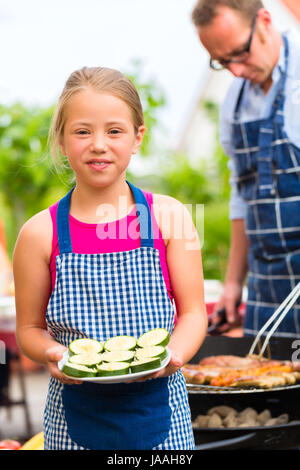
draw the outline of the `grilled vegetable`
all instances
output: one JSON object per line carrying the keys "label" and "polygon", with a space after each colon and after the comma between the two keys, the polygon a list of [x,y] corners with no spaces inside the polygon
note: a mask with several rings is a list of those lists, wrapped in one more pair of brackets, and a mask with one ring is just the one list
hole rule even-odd
{"label": "grilled vegetable", "polygon": [[129,364],[124,362],[108,362],[97,366],[97,375],[101,377],[111,376],[115,376],[120,375],[129,374],[130,370],[129,368]]}
{"label": "grilled vegetable", "polygon": [[133,373],[135,373],[142,372],[158,368],[161,364],[161,360],[158,358],[146,358],[146,359],[135,361],[132,362],[130,366],[132,374]]}
{"label": "grilled vegetable", "polygon": [[91,377],[95,377],[97,372],[96,369],[91,368],[80,364],[73,364],[69,362],[67,362],[67,363],[63,365],[62,370],[63,373],[69,376],[75,377],[78,378]]}
{"label": "grilled vegetable", "polygon": [[107,351],[119,351],[130,350],[134,350],[136,346],[136,340],[134,337],[125,335],[120,335],[122,336],[116,336],[109,339],[104,343],[104,349]]}
{"label": "grilled vegetable", "polygon": [[169,334],[167,330],[163,328],[158,328],[151,330],[141,335],[137,342],[137,345],[142,348],[144,347],[153,346],[165,346],[168,344],[169,340]]}
{"label": "grilled vegetable", "polygon": [[161,359],[162,360],[166,358],[167,354],[167,350],[162,346],[148,346],[148,347],[137,349],[135,356],[137,360],[141,360],[146,358],[157,357]]}
{"label": "grilled vegetable", "polygon": [[127,350],[121,351],[115,350],[117,351],[105,351],[102,355],[102,361],[105,362],[130,362],[134,359],[135,355],[134,351]]}
{"label": "grilled vegetable", "polygon": [[69,357],[69,362],[72,364],[78,364],[83,365],[87,367],[93,367],[102,362],[102,354],[88,353],[85,353],[81,354],[77,354]]}
{"label": "grilled vegetable", "polygon": [[97,340],[85,338],[75,340],[69,344],[69,351],[71,355],[75,354],[90,353],[101,353],[103,350],[103,344]]}

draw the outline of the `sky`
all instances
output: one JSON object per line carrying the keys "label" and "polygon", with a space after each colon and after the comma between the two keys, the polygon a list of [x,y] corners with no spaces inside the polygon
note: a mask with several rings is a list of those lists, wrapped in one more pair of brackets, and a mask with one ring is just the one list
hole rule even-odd
{"label": "sky", "polygon": [[145,79],[154,79],[163,91],[167,100],[167,106],[160,115],[160,121],[170,145],[175,147],[193,103],[198,95],[201,83],[208,70],[208,58],[197,37],[196,32],[191,20],[191,12],[196,1],[192,0],[42,0],[0,0],[0,37],[1,51],[0,102],[9,103],[19,100],[29,105],[50,105],[55,103],[69,74],[77,68],[96,65],[116,68],[124,72],[132,70],[131,61],[138,58],[143,62]]}

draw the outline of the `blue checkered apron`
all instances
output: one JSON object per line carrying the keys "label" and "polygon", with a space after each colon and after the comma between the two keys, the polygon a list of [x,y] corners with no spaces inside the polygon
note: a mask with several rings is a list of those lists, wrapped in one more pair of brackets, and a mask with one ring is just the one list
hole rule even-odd
{"label": "blue checkered apron", "polygon": [[[168,295],[161,269],[159,251],[153,247],[153,235],[150,210],[143,192],[129,183],[134,196],[140,225],[141,247],[131,251],[95,254],[73,254],[69,225],[69,210],[71,191],[58,203],[57,224],[60,254],[56,257],[56,283],[48,304],[46,316],[48,328],[58,342],[66,346],[75,339],[87,337],[96,339],[102,342],[115,335],[131,335],[137,337],[149,330],[158,327],[166,328],[171,335],[174,325],[174,307]],[[181,370],[169,377],[128,384],[106,384],[84,383],[80,385],[64,385],[51,376],[44,414],[44,429],[45,449],[147,449],[150,444],[152,449],[194,449],[194,440],[185,381]],[[166,398],[165,405],[160,405],[162,397]],[[125,406],[122,397],[128,394]]]}
{"label": "blue checkered apron", "polygon": [[[287,38],[283,36],[285,51],[285,67],[280,80],[278,92],[273,104],[271,115],[266,119],[248,122],[240,122],[240,105],[245,85],[244,81],[236,106],[233,127],[234,161],[237,174],[238,191],[247,203],[247,214],[245,219],[246,231],[250,241],[247,309],[244,327],[245,335],[255,335],[275,310],[300,280],[300,149],[290,141],[284,129],[285,86],[288,68],[289,46]],[[300,337],[300,306],[298,301],[276,330],[274,336],[287,337]]]}

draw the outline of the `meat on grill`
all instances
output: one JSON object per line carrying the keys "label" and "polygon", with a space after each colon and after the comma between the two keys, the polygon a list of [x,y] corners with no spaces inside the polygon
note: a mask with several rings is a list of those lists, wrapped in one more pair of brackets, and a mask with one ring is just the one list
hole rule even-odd
{"label": "meat on grill", "polygon": [[182,371],[187,383],[196,384],[200,385],[205,384],[221,387],[246,387],[271,388],[279,386],[292,385],[300,380],[300,366],[299,362],[271,360],[263,358],[254,357],[244,357],[229,355],[224,355],[220,356],[211,356],[201,360],[199,364],[187,364],[182,367]]}

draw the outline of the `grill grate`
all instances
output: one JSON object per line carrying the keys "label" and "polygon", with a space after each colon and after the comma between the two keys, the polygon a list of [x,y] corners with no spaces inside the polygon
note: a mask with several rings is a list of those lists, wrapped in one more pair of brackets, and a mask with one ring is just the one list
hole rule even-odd
{"label": "grill grate", "polygon": [[187,389],[188,393],[195,394],[208,394],[206,393],[215,394],[241,394],[258,393],[278,391],[283,391],[295,389],[300,389],[300,384],[292,385],[288,385],[280,387],[275,387],[266,389],[253,387],[251,388],[222,387],[206,385],[186,384]]}

